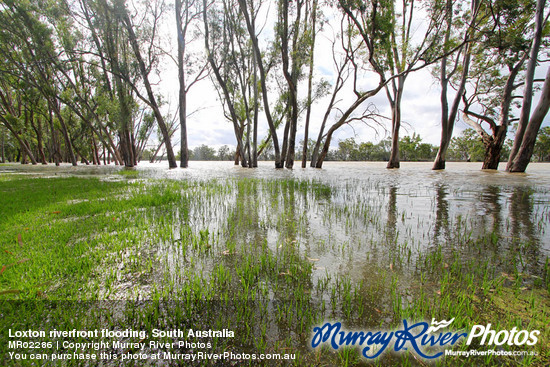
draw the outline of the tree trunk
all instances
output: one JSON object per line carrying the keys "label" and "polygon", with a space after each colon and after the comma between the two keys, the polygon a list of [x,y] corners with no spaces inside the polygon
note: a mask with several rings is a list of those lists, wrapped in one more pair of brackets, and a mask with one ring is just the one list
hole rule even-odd
{"label": "tree trunk", "polygon": [[486,151],[483,162],[482,169],[488,169],[497,170],[500,160],[501,151],[502,145],[499,146],[497,142],[491,142],[491,144],[486,147]]}
{"label": "tree trunk", "polygon": [[5,136],[4,129],[2,129],[1,149],[1,159],[0,163],[5,163]]}
{"label": "tree trunk", "polygon": [[482,167],[483,170],[487,169],[490,170],[497,170],[500,162],[500,158],[502,150],[506,136],[507,128],[500,126],[496,126],[492,136],[486,133],[482,134],[481,136],[485,149],[484,159]]}
{"label": "tree trunk", "polygon": [[[29,163],[27,161],[27,156],[26,151],[22,146],[20,150],[21,152],[21,159],[20,163],[24,165]],[[33,165],[35,164],[37,163],[33,163]]]}
{"label": "tree trunk", "polygon": [[184,62],[185,45],[184,38],[181,15],[182,5],[182,0],[175,0],[175,6],[178,46],[178,69],[179,91],[179,109],[180,131],[180,168],[187,168],[188,166],[189,155],[188,148],[186,120],[186,111],[187,107]]}
{"label": "tree trunk", "polygon": [[329,103],[324,115],[319,132],[312,154],[310,165],[310,167],[314,168],[321,168],[322,164],[318,167],[317,164],[319,155],[320,147],[322,142],[325,126],[334,105],[336,101],[336,97],[340,87],[341,89],[342,81],[341,73],[343,69],[340,67],[339,71],[336,85],[334,87],[330,102]]}
{"label": "tree trunk", "polygon": [[508,170],[511,172],[525,172],[532,156],[537,135],[540,129],[540,127],[550,107],[550,68],[548,68],[540,99],[538,104],[533,113],[526,128],[521,145]]}
{"label": "tree trunk", "polygon": [[61,131],[65,141],[68,157],[73,166],[77,166],[77,161],[73,151],[71,142],[67,128],[56,100],[50,102],[50,104],[59,121],[61,127]]}
{"label": "tree trunk", "polygon": [[396,106],[392,106],[392,135],[390,157],[387,166],[388,169],[400,168],[399,151],[399,140],[400,118],[400,108]]}
{"label": "tree trunk", "polygon": [[[281,40],[281,51],[283,67],[283,73],[288,85],[289,95],[290,116],[288,135],[285,127],[285,143],[288,137],[285,168],[293,168],[295,152],[295,143],[297,130],[298,110],[298,102],[297,87],[299,68],[300,67],[297,52],[297,40],[299,32],[299,28],[302,6],[300,1],[296,3],[297,10],[296,17],[293,28],[292,49],[292,57],[291,66],[289,63],[289,49],[288,45],[289,37],[289,29],[290,27],[288,19],[289,11],[289,0],[282,0],[283,5],[282,14],[283,20]],[[283,142],[283,154],[285,154],[285,145]]]}
{"label": "tree trunk", "polygon": [[267,120],[273,142],[274,152],[275,150],[275,168],[283,168],[283,163],[281,160],[281,154],[276,130],[270,110],[268,99],[268,91],[266,79],[266,73],[264,68],[262,56],[260,51],[257,37],[255,33],[254,16],[251,18],[248,11],[246,0],[238,0],[240,8],[244,16],[252,43],[256,59],[260,77],[260,81],[262,88],[262,93],[265,115]]}
{"label": "tree trunk", "polygon": [[388,98],[390,102],[391,106],[392,114],[392,140],[390,156],[387,166],[388,169],[400,168],[399,151],[399,134],[401,119],[401,102],[403,91],[404,84],[405,80],[405,76],[400,76],[396,78],[397,80],[397,87],[394,83],[393,91],[394,90],[393,100],[388,91]]}
{"label": "tree trunk", "polygon": [[32,127],[35,132],[37,140],[37,145],[38,155],[42,164],[47,166],[47,161],[44,150],[43,144],[42,127],[40,118],[36,118],[36,125],[34,122],[34,114],[32,110],[31,109],[29,121]]}
{"label": "tree trunk", "polygon": [[[369,98],[377,94],[383,86],[381,82],[377,88],[371,90],[360,95],[352,105],[347,109],[336,123],[331,126],[327,132],[324,144],[322,150],[319,155],[315,162],[315,168],[322,168],[323,163],[328,153],[330,146],[333,133],[343,125],[348,122],[348,119],[353,112],[365,101]],[[329,112],[327,109],[327,113]]]}
{"label": "tree trunk", "polygon": [[240,154],[239,152],[240,150],[238,146],[234,154],[234,165],[237,166],[239,165],[240,161]]}
{"label": "tree trunk", "polygon": [[99,156],[99,152],[96,140],[95,139],[92,133],[91,141],[92,139],[93,154],[94,160],[96,163],[94,164],[101,165],[100,157]]}
{"label": "tree trunk", "polygon": [[[524,165],[523,172],[528,164],[524,162],[525,156],[525,150],[523,158],[514,163],[515,157],[523,143],[523,137],[529,121],[529,117],[531,110],[533,91],[534,75],[537,64],[537,60],[542,38],[544,22],[544,14],[545,0],[537,0],[535,20],[535,32],[530,52],[529,61],[525,75],[523,102],[522,108],[520,114],[520,119],[518,123],[518,127],[510,155],[506,170],[512,172],[518,172]],[[520,160],[522,163],[518,164]],[[515,165],[513,169],[511,167]]]}
{"label": "tree trunk", "polygon": [[309,127],[311,111],[312,99],[312,82],[313,78],[314,56],[316,29],[317,0],[313,0],[312,10],[311,19],[312,17],[311,34],[311,43],[309,53],[309,64],[308,85],[307,108],[306,113],[306,117],[304,129],[304,142],[302,152],[302,168],[306,168],[307,162],[308,147],[309,133]]}
{"label": "tree trunk", "polygon": [[[468,77],[471,54],[471,45],[469,42],[469,31],[466,31],[464,42],[467,42],[462,67],[462,72],[460,81],[450,112],[448,107],[447,94],[450,76],[447,76],[447,66],[448,56],[442,57],[440,78],[441,80],[441,103],[442,111],[441,128],[442,130],[440,144],[437,155],[434,161],[433,170],[440,170],[445,169],[446,157],[446,153],[450,144],[455,123],[457,116],[461,98],[464,92],[466,83]],[[452,0],[447,0],[447,28],[445,36],[445,44],[449,41],[452,25]],[[473,15],[477,13],[478,5],[478,1],[473,1],[471,7]]]}
{"label": "tree trunk", "polygon": [[288,144],[288,139],[291,121],[290,123],[290,117],[288,117],[283,133],[283,141],[281,153],[281,163],[283,166],[287,158]]}
{"label": "tree trunk", "polygon": [[237,142],[237,146],[243,167],[246,167],[246,158],[241,138],[240,128],[238,124],[239,120],[236,113],[227,85],[220,73],[219,67],[217,66],[210,48],[208,19],[207,18],[207,4],[206,0],[203,0],[203,18],[205,31],[204,40],[208,61],[223,92],[231,117],[233,124],[235,137]]}
{"label": "tree trunk", "polygon": [[391,107],[392,113],[392,133],[390,156],[387,166],[388,169],[400,168],[399,151],[399,132],[400,128],[401,116],[400,105],[395,102]]}
{"label": "tree trunk", "polygon": [[4,124],[16,139],[21,147],[21,151],[29,156],[30,159],[33,165],[37,165],[37,162],[29,147],[22,137],[19,136],[19,135],[13,128],[7,119],[2,115],[0,115],[0,119],[2,120]]}
{"label": "tree trunk", "polygon": [[464,57],[463,68],[461,80],[452,105],[450,113],[448,111],[446,97],[448,80],[445,78],[445,88],[442,87],[441,97],[442,101],[442,130],[440,146],[432,168],[434,170],[440,170],[445,169],[446,153],[450,144],[454,127],[458,113],[461,97],[464,92],[465,87],[468,75],[471,52],[470,54],[470,47],[468,44],[466,53]]}
{"label": "tree trunk", "polygon": [[258,136],[258,114],[259,110],[258,95],[257,70],[257,65],[256,56],[253,52],[253,72],[254,70],[253,79],[254,86],[253,89],[254,107],[253,130],[253,142],[252,163],[252,167],[258,167],[258,148],[257,144]]}
{"label": "tree trunk", "polygon": [[169,168],[176,168],[177,164],[173,150],[168,129],[158,105],[148,78],[148,73],[140,51],[138,42],[126,8],[123,3],[121,7],[123,19],[128,32],[131,45],[139,65],[139,69],[143,79],[147,92],[149,103],[152,109],[163,137],[166,149],[166,152],[169,164]]}
{"label": "tree trunk", "polygon": [[59,146],[55,135],[55,131],[53,122],[53,118],[51,109],[50,108],[49,115],[49,121],[53,152],[53,156],[56,167],[60,165],[59,156],[60,158]]}

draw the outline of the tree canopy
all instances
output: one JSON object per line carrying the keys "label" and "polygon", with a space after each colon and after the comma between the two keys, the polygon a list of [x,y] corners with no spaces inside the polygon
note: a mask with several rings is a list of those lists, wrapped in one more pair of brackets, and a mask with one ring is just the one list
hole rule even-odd
{"label": "tree canopy", "polygon": [[[231,124],[234,137],[233,151],[220,154],[246,167],[256,167],[258,159],[274,158],[276,168],[292,168],[298,158],[320,169],[324,161],[335,157],[388,160],[388,168],[398,168],[400,160],[437,159],[433,169],[443,169],[445,160],[463,158],[475,160],[482,154],[483,168],[494,169],[508,154],[507,139],[515,138],[511,153],[515,163],[507,165],[511,171],[524,170],[530,159],[545,159],[546,127],[536,139],[550,105],[550,78],[536,79],[548,63],[542,55],[548,50],[547,3],[543,0],[467,0],[394,1],[242,0],[176,0],[174,5],[164,0],[56,0],[0,0],[0,122],[2,161],[15,160],[32,163],[111,164],[134,166],[146,155],[151,161],[165,156],[171,168],[177,167],[174,145],[179,140],[180,167],[186,167],[191,155],[209,160],[218,153],[188,147],[188,121],[197,106],[188,106],[188,96],[193,86],[209,82],[224,112],[225,119]],[[401,108],[410,75],[429,69],[441,89],[441,143],[437,149],[421,141],[417,133],[400,136],[400,129],[410,112]],[[343,138],[342,127],[363,124],[385,133],[381,143],[369,143],[365,137]],[[179,92],[176,107],[160,84],[168,69],[177,69]],[[452,139],[456,123],[462,121],[473,128]],[[312,111],[325,111],[322,121],[312,121]],[[539,103],[532,112],[532,97],[541,95]],[[512,137],[509,128],[516,120],[519,124]],[[385,93],[386,104],[376,97]],[[482,146],[471,143],[479,136]],[[389,157],[384,150],[389,141]]]}

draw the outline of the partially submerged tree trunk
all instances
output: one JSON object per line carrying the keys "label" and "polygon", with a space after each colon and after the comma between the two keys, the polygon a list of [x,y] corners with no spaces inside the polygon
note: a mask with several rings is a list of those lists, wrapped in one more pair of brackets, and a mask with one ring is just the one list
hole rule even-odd
{"label": "partially submerged tree trunk", "polygon": [[220,73],[220,69],[215,60],[210,46],[209,33],[209,27],[207,15],[207,1],[203,0],[203,12],[204,30],[205,34],[204,37],[205,47],[207,54],[208,61],[221,88],[229,110],[234,130],[234,132],[241,161],[243,167],[247,166],[246,158],[242,142],[239,124],[239,120],[233,104],[227,84]]}
{"label": "partially submerged tree trunk", "polygon": [[[458,56],[453,70],[447,75],[447,65],[449,56],[444,56],[441,61],[440,81],[441,89],[441,138],[439,147],[432,169],[437,170],[445,169],[446,157],[446,153],[450,144],[454,127],[456,120],[461,99],[464,92],[469,71],[472,45],[469,43],[470,39],[470,30],[466,30],[464,41],[466,42],[462,65],[462,71],[461,76],[450,111],[449,110],[447,94],[450,80],[457,69],[458,63]],[[447,0],[446,9],[446,17],[447,27],[445,35],[445,46],[449,42],[451,34],[453,10],[453,4],[452,0]],[[472,1],[472,14],[476,15],[478,8],[478,1]]]}
{"label": "partially submerged tree trunk", "polygon": [[537,135],[540,129],[540,127],[550,107],[550,68],[548,68],[540,99],[538,104],[535,109],[524,132],[522,141],[518,151],[511,163],[508,169],[509,172],[525,172],[526,169],[531,159],[536,141]]}
{"label": "partially submerged tree trunk", "polygon": [[259,109],[258,92],[257,69],[257,64],[256,55],[254,52],[252,56],[253,58],[253,81],[254,85],[253,90],[254,105],[253,128],[253,139],[252,156],[252,160],[251,164],[253,168],[258,167],[258,115]]}
{"label": "partially submerged tree trunk", "polygon": [[177,32],[178,50],[178,55],[177,59],[178,65],[179,94],[178,93],[179,103],[180,135],[180,168],[187,168],[189,156],[187,137],[187,124],[186,117],[187,103],[185,89],[186,91],[184,66],[185,38],[182,23],[182,0],[175,0],[175,8]]}
{"label": "partially submerged tree trunk", "polygon": [[331,126],[327,132],[324,144],[322,150],[319,155],[316,161],[316,168],[321,168],[328,153],[333,133],[338,129],[345,124],[349,122],[350,115],[365,101],[378,93],[382,88],[384,84],[380,83],[377,88],[362,94],[356,100],[343,114],[337,122]]}
{"label": "partially submerged tree trunk", "polygon": [[267,120],[275,153],[275,168],[283,168],[283,163],[281,160],[281,154],[275,126],[269,105],[267,84],[266,79],[266,72],[264,66],[261,52],[259,46],[254,23],[254,15],[251,17],[248,9],[246,0],[238,0],[240,9],[244,16],[254,51],[256,59],[261,85],[265,116]]}
{"label": "partially submerged tree trunk", "polygon": [[[303,1],[296,1],[296,17],[292,28],[289,23],[289,0],[282,0],[282,7],[281,11],[282,21],[280,25],[281,31],[281,51],[284,76],[287,82],[289,94],[288,99],[290,112],[289,119],[285,128],[285,138],[283,144],[283,153],[286,159],[285,168],[293,168],[295,152],[295,143],[297,130],[298,116],[298,76],[301,65],[301,61],[298,55],[298,38],[300,34],[301,13]],[[292,45],[291,54],[292,58],[289,63],[290,54],[288,44],[290,37],[289,31],[292,31]]]}
{"label": "partially submerged tree trunk", "polygon": [[392,115],[391,147],[389,160],[387,164],[387,169],[400,168],[399,151],[399,134],[401,122],[401,103],[403,92],[404,84],[406,77],[404,74],[395,78],[398,80],[392,80],[392,87],[393,95],[390,93],[388,85],[386,88],[388,99],[390,103]]}
{"label": "partially submerged tree trunk", "polygon": [[[538,55],[542,40],[544,24],[544,16],[545,0],[537,0],[535,20],[535,33],[530,52],[530,56],[525,78],[523,101],[518,127],[509,159],[506,170],[510,172],[524,172],[530,160],[540,125],[544,116],[548,110],[547,102],[545,99],[543,89],[543,95],[535,112],[530,118],[535,70],[538,62]],[[548,80],[548,73],[543,87],[546,89]],[[528,136],[524,135],[529,130]]]}
{"label": "partially submerged tree trunk", "polygon": [[[350,58],[346,57],[337,68],[336,81],[332,93],[331,98],[328,104],[323,117],[316,142],[312,152],[310,167],[315,168],[321,168],[322,164],[318,167],[317,165],[320,149],[323,142],[324,132],[326,124],[331,112],[336,104],[336,98],[338,94],[344,85],[347,78],[346,71],[348,70],[347,68]],[[334,51],[333,53],[333,59],[336,65],[336,60],[334,57]],[[307,144],[307,140],[305,143]],[[334,42],[333,47],[334,49]],[[325,155],[326,158],[326,152]]]}
{"label": "partially submerged tree trunk", "polygon": [[317,8],[317,0],[313,0],[312,10],[311,17],[311,40],[309,54],[309,64],[308,85],[307,106],[305,123],[304,130],[304,142],[302,152],[302,168],[305,168],[307,163],[308,148],[309,132],[309,127],[311,112],[312,102],[312,83],[313,79],[314,59],[315,41],[317,32],[316,28]]}
{"label": "partially submerged tree trunk", "polygon": [[138,62],[139,69],[147,92],[149,104],[153,111],[164,140],[167,156],[170,168],[176,168],[177,164],[172,146],[169,132],[167,126],[163,117],[149,81],[149,77],[139,46],[132,24],[125,6],[122,3],[121,9],[123,20],[126,26],[129,35],[129,39],[134,53]]}
{"label": "partially submerged tree trunk", "polygon": [[[498,118],[498,124],[490,117],[470,111],[469,108],[470,103],[463,93],[464,111],[464,122],[473,127],[482,139],[485,149],[485,155],[482,169],[498,169],[501,154],[508,130],[509,122],[509,113],[513,97],[512,94],[515,88],[514,83],[519,73],[526,58],[526,54],[511,69],[501,95],[500,112]],[[491,135],[485,131],[479,122],[474,121],[469,117],[473,117],[488,124],[491,132]]]}
{"label": "partially submerged tree trunk", "polygon": [[208,63],[206,62],[192,75],[188,74],[187,62],[191,55],[188,52],[188,43],[193,41],[188,38],[188,30],[195,20],[200,18],[202,12],[199,5],[201,0],[175,0],[175,6],[176,26],[177,30],[178,52],[177,63],[178,67],[179,93],[178,97],[179,103],[180,137],[180,167],[184,168],[188,167],[189,154],[187,124],[187,113],[188,109],[187,102],[187,96],[192,86],[196,83],[204,78],[208,75],[207,68]]}

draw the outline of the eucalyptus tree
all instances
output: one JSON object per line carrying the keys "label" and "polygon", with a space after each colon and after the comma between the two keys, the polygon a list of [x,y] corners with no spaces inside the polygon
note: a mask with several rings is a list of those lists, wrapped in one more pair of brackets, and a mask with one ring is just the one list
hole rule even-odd
{"label": "eucalyptus tree", "polygon": [[[87,107],[90,114],[95,117],[98,128],[96,134],[105,139],[107,147],[120,162],[130,167],[138,163],[138,152],[136,137],[139,127],[136,121],[141,108],[138,99],[152,110],[166,147],[170,168],[177,167],[167,127],[160,109],[161,103],[158,96],[153,91],[150,75],[158,66],[160,55],[158,44],[160,23],[167,9],[161,0],[139,4],[136,11],[143,10],[145,15],[136,27],[133,22],[135,14],[130,15],[124,0],[79,0],[79,8],[73,7],[73,18],[82,20],[81,31],[87,34],[91,47],[77,51],[88,56],[87,62],[93,70],[94,80],[87,84],[93,85],[93,97],[91,101],[81,95],[80,102]],[[111,127],[118,131],[118,150],[113,143],[109,131]],[[100,122],[104,115],[109,119],[104,124]],[[140,90],[145,87],[145,94]],[[142,10],[139,6],[146,7]]]}
{"label": "eucalyptus tree", "polygon": [[506,139],[510,123],[514,121],[513,112],[514,100],[523,98],[513,94],[522,83],[517,80],[521,78],[531,47],[532,21],[536,3],[532,0],[523,0],[519,2],[511,2],[503,0],[495,1],[481,1],[479,15],[483,19],[476,28],[476,42],[472,46],[472,63],[468,77],[469,85],[462,97],[464,105],[463,114],[463,120],[477,132],[482,140],[485,147],[485,155],[482,169],[497,169],[499,164],[504,143]]}
{"label": "eucalyptus tree", "polygon": [[[369,104],[357,114],[356,110],[363,106],[367,100],[375,95],[383,88],[384,82],[380,77],[378,83],[370,90],[362,90],[359,86],[361,79],[369,75],[368,66],[363,61],[363,37],[355,37],[358,33],[354,31],[355,24],[348,15],[343,14],[340,23],[340,31],[338,37],[332,42],[332,54],[335,73],[335,80],[332,87],[331,97],[327,105],[316,142],[312,152],[311,167],[321,168],[329,153],[333,135],[341,127],[356,121],[375,121],[380,118],[373,104]],[[337,107],[339,95],[345,86],[350,84],[352,85],[354,97],[345,108],[338,108],[340,114],[334,123],[327,128],[327,121]],[[352,12],[351,8],[347,10]]]}
{"label": "eucalyptus tree", "polygon": [[197,60],[197,57],[190,52],[189,47],[192,42],[196,39],[194,26],[201,17],[201,5],[199,0],[175,0],[175,14],[177,34],[177,44],[178,42],[177,56],[179,91],[178,95],[179,105],[180,135],[180,167],[184,168],[188,167],[189,155],[187,133],[187,96],[192,86],[208,75],[207,70],[207,63]]}
{"label": "eucalyptus tree", "polygon": [[3,71],[29,86],[36,88],[47,102],[57,119],[63,136],[68,157],[73,166],[78,164],[73,149],[68,125],[62,116],[62,106],[58,98],[61,92],[57,77],[58,69],[54,66],[59,64],[59,56],[53,38],[52,31],[41,19],[41,11],[40,4],[33,2],[16,2],[12,0],[4,0],[1,14],[2,18],[2,41],[0,52],[6,63],[8,70]]}
{"label": "eucalyptus tree", "polygon": [[[279,0],[278,5],[277,40],[276,44],[280,46],[280,51],[282,63],[282,72],[286,81],[288,93],[287,104],[288,117],[285,125],[281,161],[286,162],[285,166],[292,169],[294,162],[296,138],[299,114],[298,89],[298,84],[299,80],[302,76],[302,69],[308,58],[308,42],[307,37],[310,33],[308,27],[309,9],[306,5],[307,1],[303,0],[289,1],[291,0]],[[292,15],[293,19],[289,19]]]}
{"label": "eucalyptus tree", "polygon": [[24,95],[25,105],[24,109],[25,111],[25,119],[34,133],[36,138],[36,145],[37,159],[44,165],[48,164],[45,151],[45,139],[43,118],[46,110],[43,105],[43,100],[37,90],[31,90]]}
{"label": "eucalyptus tree", "polygon": [[[434,4],[437,7],[444,7],[444,16],[445,28],[442,47],[445,53],[455,46],[457,42],[463,41],[463,45],[455,55],[443,55],[439,65],[439,81],[441,88],[441,138],[439,148],[432,169],[436,170],[445,169],[446,155],[451,140],[461,101],[467,82],[475,33],[476,25],[479,20],[478,15],[480,0],[471,0],[470,9],[462,8],[465,4],[461,1],[447,0],[436,0]],[[448,97],[449,87],[454,87],[454,96],[450,109]],[[459,72],[460,76],[456,77]]]}
{"label": "eucalyptus tree", "polygon": [[[356,98],[340,115],[336,122],[330,127],[325,135],[323,147],[318,156],[313,152],[316,167],[321,168],[324,160],[329,151],[332,135],[336,130],[352,121],[369,121],[379,124],[381,117],[374,105],[368,103],[358,115],[353,114],[370,98],[377,94],[380,90],[385,89],[392,110],[392,147],[388,168],[395,168],[399,166],[398,149],[401,118],[401,103],[406,77],[412,72],[428,66],[442,57],[438,46],[443,11],[429,11],[427,20],[423,27],[424,37],[412,37],[413,33],[418,30],[420,21],[414,15],[419,5],[414,1],[404,1],[398,12],[394,1],[365,1],[340,0],[336,3],[350,24],[345,32],[351,40],[344,44],[345,51],[353,70],[352,74],[353,91]],[[358,86],[362,83],[359,78],[360,72],[367,69],[377,76],[378,83],[368,90],[363,90]],[[412,42],[419,38],[419,43]]]}
{"label": "eucalyptus tree", "polygon": [[[238,0],[239,8],[244,17],[249,36],[251,41],[254,54],[254,64],[257,69],[257,74],[259,75],[262,95],[263,107],[268,125],[271,144],[274,150],[275,166],[277,168],[283,168],[284,163],[281,158],[281,153],[276,128],[276,123],[271,112],[271,109],[269,101],[269,92],[267,82],[267,76],[268,68],[265,67],[261,49],[260,49],[258,37],[259,32],[256,28],[256,15],[262,2],[257,3],[260,6],[254,6],[255,1],[249,0]],[[268,141],[266,139],[266,147]]]}
{"label": "eucalyptus tree", "polygon": [[[128,38],[130,43],[140,71],[143,83],[146,89],[147,97],[142,96],[139,92],[136,92],[140,97],[153,111],[159,128],[163,136],[168,162],[170,168],[177,168],[177,163],[174,154],[169,130],[160,109],[158,99],[154,94],[150,80],[150,74],[154,66],[158,61],[158,55],[154,47],[155,38],[157,37],[157,32],[162,15],[165,10],[165,6],[162,0],[157,1],[150,3],[146,3],[145,13],[150,15],[150,33],[147,34],[147,39],[149,39],[149,43],[143,38],[138,41],[138,38],[135,31],[135,26],[129,14],[124,0],[115,0],[114,8],[120,17],[128,33]],[[148,60],[144,58],[140,47],[140,43],[149,46],[145,50]],[[149,62],[146,65],[145,61]]]}
{"label": "eucalyptus tree", "polygon": [[[314,60],[315,44],[318,31],[319,23],[317,18],[319,13],[318,8],[318,0],[312,0],[311,7],[310,17],[305,19],[310,22],[308,34],[309,42],[308,66],[309,70],[308,77],[308,85],[306,105],[306,114],[304,128],[304,142],[308,142],[309,140],[309,129],[311,114],[311,110],[313,102],[313,82]],[[307,163],[308,149],[308,144],[304,143],[302,150],[302,168],[305,168]]]}
{"label": "eucalyptus tree", "polygon": [[[121,100],[116,96],[112,87],[113,82],[109,79],[107,65],[111,63],[108,55],[118,51],[116,43],[105,41],[105,34],[111,33],[113,24],[108,19],[106,4],[99,1],[88,1],[80,0],[76,3],[59,2],[59,7],[68,14],[63,22],[56,21],[56,15],[60,11],[54,7],[46,12],[52,27],[55,31],[58,47],[64,59],[62,64],[55,64],[60,73],[58,80],[65,92],[58,96],[59,100],[69,108],[86,126],[86,134],[80,138],[89,142],[91,159],[94,164],[100,164],[100,146],[106,149],[116,164],[135,165],[133,122],[131,118],[118,118],[124,114],[119,113],[119,109],[133,110],[134,101],[130,87],[122,87],[127,91]],[[115,143],[113,131],[118,131],[119,143]],[[121,56],[118,62],[123,64],[127,61]],[[124,71],[130,69],[123,66]],[[122,151],[126,157],[124,161]]]}
{"label": "eucalyptus tree", "polygon": [[[91,74],[95,77],[87,83],[93,87],[93,93],[84,95],[84,104],[94,116],[97,127],[96,134],[103,142],[103,148],[107,148],[109,156],[112,156],[116,164],[125,164],[119,149],[112,138],[111,130],[118,130],[119,134],[125,134],[124,130],[127,122],[118,118],[118,111],[123,108],[119,102],[126,103],[126,99],[118,100],[114,90],[112,77],[114,69],[118,65],[117,61],[111,62],[110,53],[116,51],[111,37],[108,37],[113,22],[104,25],[107,15],[101,2],[93,1],[79,0],[80,11],[75,8],[72,15],[77,19],[82,17],[90,45],[85,49],[87,53],[95,53],[90,65]],[[117,91],[121,92],[120,85],[123,79],[119,77],[116,81],[118,87]],[[88,95],[91,100],[86,102]]]}
{"label": "eucalyptus tree", "polygon": [[[236,4],[228,1],[224,1],[224,14],[226,15],[228,48],[227,61],[224,70],[235,106],[239,121],[240,134],[249,168],[257,167],[257,149],[258,115],[259,109],[256,59],[249,40],[245,21],[243,16]],[[236,165],[241,154],[237,151],[235,163]],[[254,8],[250,12],[255,14]]]}
{"label": "eucalyptus tree", "polygon": [[19,93],[8,85],[5,80],[0,80],[0,121],[7,129],[17,141],[20,151],[29,158],[34,165],[38,163],[34,156],[28,135],[26,129],[24,128],[25,120],[28,120],[25,115],[26,110],[23,105],[22,96],[17,94]]}
{"label": "eucalyptus tree", "polygon": [[248,162],[242,137],[241,120],[239,116],[237,104],[238,101],[234,98],[236,89],[230,77],[230,68],[226,67],[230,62],[228,58],[232,55],[232,47],[231,42],[234,32],[240,32],[235,27],[236,22],[233,21],[232,17],[237,16],[233,11],[228,15],[226,11],[233,10],[234,6],[224,2],[221,8],[216,7],[216,3],[208,4],[206,0],[203,0],[203,5],[204,39],[208,62],[213,73],[217,84],[221,91],[221,97],[225,107],[228,111],[228,116],[233,125],[234,132],[237,144],[238,153],[243,167],[248,167]]}
{"label": "eucalyptus tree", "polygon": [[[103,143],[103,134],[99,134],[91,124],[90,119],[94,109],[89,106],[88,97],[94,93],[89,78],[90,68],[85,67],[86,61],[76,55],[75,50],[79,49],[81,39],[72,21],[70,8],[64,1],[43,3],[45,2],[30,1],[20,4],[7,3],[2,15],[10,18],[10,26],[15,27],[9,30],[11,38],[16,40],[17,46],[8,46],[5,59],[12,76],[21,81],[15,88],[21,93],[26,94],[30,87],[37,91],[30,104],[33,108],[28,110],[31,117],[28,129],[36,132],[37,150],[44,162],[43,142],[48,148],[51,157],[58,165],[65,155],[76,166],[75,145],[78,139],[87,140],[91,138],[95,142],[94,133]],[[56,135],[59,130],[63,136],[65,154],[62,154],[60,142]],[[87,123],[90,128],[81,129],[80,121]],[[94,149],[97,163],[98,147],[94,142]],[[49,129],[42,129],[44,121],[48,121]],[[73,109],[74,115],[67,112],[67,108]],[[80,152],[89,150],[80,148]],[[74,118],[75,113],[78,117]]]}
{"label": "eucalyptus tree", "polygon": [[[331,43],[331,52],[335,75],[328,103],[319,129],[318,136],[311,150],[311,156],[310,167],[317,167],[317,163],[321,146],[324,140],[327,136],[325,132],[326,125],[329,118],[338,101],[337,100],[338,95],[342,90],[348,79],[352,74],[355,81],[357,80],[360,69],[356,62],[352,62],[356,48],[353,47],[351,42],[352,38],[350,32],[345,31],[346,17],[347,16],[343,15],[340,22],[340,33],[334,37]],[[329,143],[326,150],[325,157],[330,146],[330,140],[332,136],[332,131],[328,137]],[[311,105],[308,94],[308,112]],[[360,98],[360,93],[355,93],[356,98]],[[321,168],[324,158],[320,162],[319,168]],[[342,53],[338,47],[340,41]],[[350,26],[348,21],[347,28]],[[332,129],[334,132],[336,129]]]}
{"label": "eucalyptus tree", "polygon": [[524,172],[532,156],[538,132],[544,118],[547,114],[550,107],[550,68],[548,69],[539,102],[534,111],[531,113],[535,69],[539,61],[539,52],[543,39],[543,37],[547,35],[544,29],[548,18],[544,13],[546,2],[545,0],[537,0],[536,5],[534,31],[524,85],[523,101],[517,130],[507,167],[507,171],[514,172]]}
{"label": "eucalyptus tree", "polygon": [[[427,9],[423,9],[423,3],[415,0],[404,0],[400,3],[396,1],[383,1],[373,0],[371,17],[372,21],[369,26],[376,27],[372,58],[376,58],[375,69],[383,79],[388,81],[384,86],[391,110],[391,129],[392,143],[391,154],[386,168],[399,168],[399,135],[402,118],[401,102],[403,97],[406,79],[413,70],[433,62],[444,54],[439,50],[440,38],[444,23],[442,19],[445,12],[438,5]],[[414,35],[420,30],[422,31],[422,36]],[[427,11],[425,15],[421,14],[423,10]]]}
{"label": "eucalyptus tree", "polygon": [[94,99],[98,108],[94,112],[100,121],[100,115],[108,118],[107,125],[113,127],[118,132],[118,148],[112,149],[115,160],[128,167],[134,166],[137,162],[134,141],[134,134],[133,117],[137,109],[137,104],[133,95],[133,83],[136,83],[139,74],[135,66],[135,61],[128,46],[128,35],[113,5],[106,0],[86,1],[80,0],[80,6],[91,42],[95,47],[95,57],[92,62],[100,70],[94,84]]}

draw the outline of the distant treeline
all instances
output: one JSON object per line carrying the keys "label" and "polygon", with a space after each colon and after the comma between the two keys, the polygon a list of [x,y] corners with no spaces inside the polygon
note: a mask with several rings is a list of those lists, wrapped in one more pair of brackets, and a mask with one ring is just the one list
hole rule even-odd
{"label": "distant treeline", "polygon": [[[331,149],[327,156],[327,161],[388,161],[390,157],[391,141],[389,137],[377,143],[365,142],[358,143],[354,138],[349,138],[339,142],[337,149]],[[484,160],[485,148],[481,139],[473,129],[466,129],[458,136],[452,139],[448,153],[448,161],[480,162]],[[403,161],[432,161],[437,154],[438,146],[422,142],[421,136],[414,133],[412,136],[405,136],[400,139],[400,152]],[[217,149],[204,144],[189,150],[191,161],[234,161],[236,157],[236,150],[225,144]],[[532,159],[535,162],[550,162],[550,127],[543,127],[539,133]],[[501,156],[501,161],[507,161],[513,141],[508,139],[503,148],[503,152]],[[274,160],[272,148],[267,148],[259,160]],[[153,153],[152,151],[145,151],[144,159],[150,159]],[[309,145],[314,145],[315,141],[310,139]],[[303,148],[303,140],[299,143]],[[303,159],[300,154],[298,159]]]}

